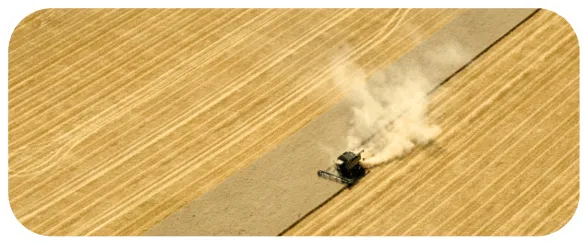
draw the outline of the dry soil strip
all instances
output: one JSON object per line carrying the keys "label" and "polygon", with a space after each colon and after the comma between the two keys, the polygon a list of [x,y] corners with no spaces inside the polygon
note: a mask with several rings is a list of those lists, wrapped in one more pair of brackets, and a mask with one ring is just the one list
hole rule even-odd
{"label": "dry soil strip", "polygon": [[[347,101],[343,101],[320,116],[248,167],[238,172],[212,190],[165,219],[144,234],[150,236],[164,235],[193,236],[221,235],[226,236],[241,235],[274,236],[282,233],[306,215],[341,191],[345,187],[339,184],[321,179],[316,176],[316,171],[328,166],[336,156],[317,147],[317,143],[329,146],[342,152],[345,146],[345,134],[348,126],[350,106]],[[386,73],[390,75],[410,69],[411,65],[417,63],[421,65],[421,71],[431,83],[431,91],[452,75],[461,69],[531,15],[536,10],[530,9],[475,9],[463,13],[433,36],[412,50],[387,69]],[[462,47],[466,58],[457,62],[441,63],[428,59],[427,54],[453,45],[457,42]]]}

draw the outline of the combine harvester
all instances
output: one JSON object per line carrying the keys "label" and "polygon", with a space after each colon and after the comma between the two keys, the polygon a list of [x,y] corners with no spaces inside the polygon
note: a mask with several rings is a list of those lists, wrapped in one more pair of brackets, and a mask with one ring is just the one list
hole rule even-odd
{"label": "combine harvester", "polygon": [[362,150],[356,154],[352,152],[345,152],[339,156],[335,162],[334,166],[329,167],[327,170],[318,170],[318,176],[320,177],[338,182],[347,185],[348,188],[354,185],[363,177],[367,174],[366,170],[360,163]]}

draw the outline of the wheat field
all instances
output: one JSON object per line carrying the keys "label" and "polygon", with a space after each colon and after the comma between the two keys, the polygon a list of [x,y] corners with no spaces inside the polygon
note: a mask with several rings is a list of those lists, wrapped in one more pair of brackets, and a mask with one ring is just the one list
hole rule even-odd
{"label": "wheat field", "polygon": [[[158,222],[210,190],[269,151],[346,96],[330,85],[329,58],[344,43],[354,47],[353,60],[369,73],[391,64],[466,10],[453,9],[45,9],[28,15],[15,29],[9,45],[9,200],[15,216],[28,230],[45,235],[140,235]],[[544,235],[560,229],[572,216],[578,203],[579,175],[579,49],[574,32],[562,17],[542,9],[431,94],[430,118],[445,130],[435,145],[417,150],[402,160],[374,169],[354,190],[346,190],[287,231],[284,235]]]}

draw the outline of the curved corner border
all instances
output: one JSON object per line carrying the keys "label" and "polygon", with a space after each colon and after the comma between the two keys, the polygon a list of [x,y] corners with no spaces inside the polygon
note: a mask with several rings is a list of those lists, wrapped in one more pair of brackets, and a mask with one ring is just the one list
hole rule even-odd
{"label": "curved corner border", "polygon": [[24,8],[25,2],[25,0],[3,0],[0,4],[0,24],[8,24],[8,13],[9,9],[14,8]]}
{"label": "curved corner border", "polygon": [[[584,0],[567,0],[568,4],[567,7],[573,12],[575,12],[576,17],[580,18],[580,19],[584,25],[584,32],[588,32],[588,26],[586,23],[586,17],[588,17],[588,1]],[[558,0],[561,1],[567,1],[565,0]]]}
{"label": "curved corner border", "polygon": [[25,243],[24,239],[17,235],[15,231],[11,232],[9,223],[4,217],[2,214],[2,209],[0,206],[0,244],[15,245],[22,245],[26,244],[28,245],[32,243]]}
{"label": "curved corner border", "polygon": [[0,241],[2,244],[11,245],[24,245],[24,241],[22,240],[18,240],[16,237],[16,232],[12,232],[8,231],[8,224],[0,224]]}

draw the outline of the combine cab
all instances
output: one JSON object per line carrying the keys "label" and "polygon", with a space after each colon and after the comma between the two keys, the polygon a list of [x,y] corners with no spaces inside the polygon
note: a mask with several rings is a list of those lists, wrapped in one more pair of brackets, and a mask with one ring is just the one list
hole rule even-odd
{"label": "combine cab", "polygon": [[356,154],[352,152],[345,152],[338,157],[336,161],[334,166],[326,170],[318,170],[318,176],[320,177],[339,182],[340,183],[345,184],[350,187],[356,184],[360,178],[366,175],[366,169],[360,164],[361,156],[362,151]]}

